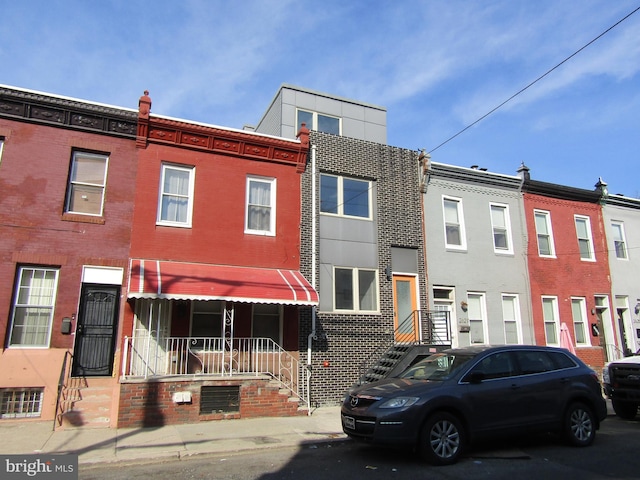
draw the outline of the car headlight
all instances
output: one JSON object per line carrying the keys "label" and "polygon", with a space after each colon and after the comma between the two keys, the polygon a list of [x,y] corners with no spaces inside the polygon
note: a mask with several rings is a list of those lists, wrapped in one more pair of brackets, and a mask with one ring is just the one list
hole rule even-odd
{"label": "car headlight", "polygon": [[412,405],[416,403],[419,399],[418,397],[397,397],[388,400],[382,403],[379,408],[398,408],[407,407]]}

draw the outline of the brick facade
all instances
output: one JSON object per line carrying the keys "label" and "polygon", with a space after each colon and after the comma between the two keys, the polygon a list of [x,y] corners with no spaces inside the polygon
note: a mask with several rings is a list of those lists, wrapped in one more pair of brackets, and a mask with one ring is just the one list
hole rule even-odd
{"label": "brick facade", "polygon": [[[358,380],[362,363],[379,347],[389,343],[393,330],[393,298],[392,283],[387,277],[384,269],[391,264],[391,246],[417,249],[418,259],[419,302],[425,309],[427,304],[424,251],[422,228],[421,196],[418,187],[418,152],[375,143],[311,131],[310,141],[316,148],[317,173],[328,173],[375,181],[377,196],[373,201],[377,206],[377,239],[380,310],[378,314],[354,315],[319,311],[316,320],[316,340],[312,342],[310,397],[312,405],[334,404],[340,401],[345,391]],[[312,262],[311,239],[312,232],[311,189],[311,167],[308,163],[302,182],[302,214],[301,271],[310,279]],[[300,358],[307,359],[308,336],[312,329],[311,315],[301,317],[300,336]],[[319,296],[323,294],[317,285]],[[315,252],[318,259],[322,253]]]}

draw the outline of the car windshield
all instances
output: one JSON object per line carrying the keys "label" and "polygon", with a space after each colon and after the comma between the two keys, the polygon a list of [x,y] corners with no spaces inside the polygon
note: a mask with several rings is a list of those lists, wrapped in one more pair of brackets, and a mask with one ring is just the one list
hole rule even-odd
{"label": "car windshield", "polygon": [[475,356],[450,353],[440,353],[431,355],[419,361],[401,373],[398,378],[418,380],[444,380],[449,378],[461,368],[465,364]]}

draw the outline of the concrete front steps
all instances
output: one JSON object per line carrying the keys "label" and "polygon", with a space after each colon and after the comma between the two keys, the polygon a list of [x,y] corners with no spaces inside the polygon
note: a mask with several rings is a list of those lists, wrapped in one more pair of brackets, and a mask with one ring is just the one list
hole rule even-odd
{"label": "concrete front steps", "polygon": [[58,417],[57,428],[109,428],[111,424],[113,403],[114,383],[118,381],[110,377],[106,378],[71,378],[62,393],[61,404]]}

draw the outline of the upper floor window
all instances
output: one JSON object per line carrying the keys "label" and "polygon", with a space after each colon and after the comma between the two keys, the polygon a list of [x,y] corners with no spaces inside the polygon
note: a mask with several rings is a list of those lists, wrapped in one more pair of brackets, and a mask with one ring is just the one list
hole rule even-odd
{"label": "upper floor window", "polygon": [[49,345],[58,280],[58,269],[31,267],[19,267],[11,323],[10,346],[46,347]]}
{"label": "upper floor window", "polygon": [[545,329],[545,333],[547,345],[558,345],[559,343],[558,335],[559,329],[559,315],[557,297],[547,296],[543,297],[542,296],[543,317]]}
{"label": "upper floor window", "polygon": [[298,109],[297,114],[297,127],[299,128],[303,122],[310,130],[339,135],[341,134],[341,122],[340,118],[322,114],[316,112]]}
{"label": "upper floor window", "polygon": [[511,230],[508,205],[498,204],[490,204],[491,219],[493,232],[494,251],[497,253],[512,253],[513,251],[511,236]]}
{"label": "upper floor window", "polygon": [[536,210],[534,212],[535,224],[537,236],[538,250],[540,256],[555,257],[555,250],[552,232],[551,221],[549,212]]}
{"label": "upper floor window", "polygon": [[320,211],[324,213],[369,219],[372,218],[371,207],[371,182],[369,181],[331,175],[325,174],[320,175]]}
{"label": "upper floor window", "polygon": [[616,258],[621,259],[628,259],[627,253],[626,240],[624,228],[624,224],[621,222],[613,221],[611,224],[612,233],[614,244]]}
{"label": "upper floor window", "polygon": [[593,243],[590,223],[590,219],[589,217],[574,215],[575,220],[576,230],[581,260],[595,261],[595,253],[593,247]]}
{"label": "upper floor window", "polygon": [[65,208],[65,212],[98,216],[102,216],[103,210],[108,162],[108,156],[104,155],[75,151],[72,156],[72,160]]}
{"label": "upper floor window", "polygon": [[464,223],[464,218],[462,204],[462,200],[457,198],[449,197],[443,197],[444,226],[445,232],[445,243],[447,248],[466,249],[466,237]]}
{"label": "upper floor window", "polygon": [[378,310],[378,291],[377,272],[373,270],[354,268],[335,267],[334,272],[334,306],[335,310],[344,310],[360,312],[374,312]]}
{"label": "upper floor window", "polygon": [[256,177],[247,177],[246,207],[246,216],[245,233],[268,235],[274,236],[276,232],[276,213],[275,209],[276,201],[276,180],[272,179]]}
{"label": "upper floor window", "polygon": [[187,167],[167,164],[163,164],[162,168],[159,201],[157,223],[162,225],[186,227],[191,227],[193,206],[194,180],[195,169],[192,167]]}

